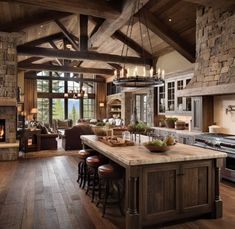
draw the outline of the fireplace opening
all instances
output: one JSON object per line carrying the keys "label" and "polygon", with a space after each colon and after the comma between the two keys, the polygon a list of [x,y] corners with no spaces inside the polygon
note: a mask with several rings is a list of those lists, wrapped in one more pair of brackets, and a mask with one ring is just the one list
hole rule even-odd
{"label": "fireplace opening", "polygon": [[4,119],[0,119],[0,142],[5,142],[5,120]]}

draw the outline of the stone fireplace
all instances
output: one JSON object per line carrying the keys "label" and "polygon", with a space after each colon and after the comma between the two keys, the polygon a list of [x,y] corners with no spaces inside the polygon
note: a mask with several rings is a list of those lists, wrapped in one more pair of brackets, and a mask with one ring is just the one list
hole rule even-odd
{"label": "stone fireplace", "polygon": [[16,42],[19,34],[11,33],[6,33],[0,32],[0,160],[14,160],[18,158],[19,144],[16,140],[16,122],[17,108],[16,110],[17,102],[16,96],[17,82],[17,61]]}
{"label": "stone fireplace", "polygon": [[5,131],[6,133],[5,124],[5,119],[0,119],[0,142],[5,142],[5,134],[6,136]]}

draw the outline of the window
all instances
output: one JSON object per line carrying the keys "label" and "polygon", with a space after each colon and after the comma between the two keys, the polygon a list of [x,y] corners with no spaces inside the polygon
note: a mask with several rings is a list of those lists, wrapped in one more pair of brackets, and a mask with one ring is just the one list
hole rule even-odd
{"label": "window", "polygon": [[75,91],[79,91],[80,89],[80,83],[71,81],[68,81],[68,92],[73,91],[74,92]]}
{"label": "window", "polygon": [[58,80],[52,80],[52,92],[55,93],[64,93],[65,89],[64,91],[64,81]]}
{"label": "window", "polygon": [[80,99],[69,99],[68,102],[68,118],[73,120],[73,124],[75,125],[80,118]]}
{"label": "window", "polygon": [[83,117],[86,119],[91,119],[95,118],[95,100],[93,99],[84,99],[83,104],[83,113],[84,111]]}
{"label": "window", "polygon": [[143,122],[147,122],[147,96],[146,94],[142,94],[140,95],[136,95],[135,100],[136,98],[136,102],[137,116],[138,120]]}
{"label": "window", "polygon": [[89,82],[84,82],[83,85],[82,89],[88,93],[95,93],[95,86],[94,82],[91,82],[87,83]]}
{"label": "window", "polygon": [[37,101],[37,107],[38,111],[37,116],[37,120],[42,122],[49,123],[49,99],[47,98],[38,98]]}
{"label": "window", "polygon": [[37,80],[37,92],[49,92],[49,80]]}
{"label": "window", "polygon": [[56,119],[64,119],[64,99],[53,99],[52,102],[52,115],[53,117],[51,118]]}
{"label": "window", "polygon": [[168,82],[167,86],[168,88],[168,96],[167,101],[168,99],[167,109],[170,111],[174,111],[175,101],[175,82]]}
{"label": "window", "polygon": [[164,113],[165,111],[165,86],[161,86],[158,88],[159,92],[159,111],[157,112],[161,113]]}

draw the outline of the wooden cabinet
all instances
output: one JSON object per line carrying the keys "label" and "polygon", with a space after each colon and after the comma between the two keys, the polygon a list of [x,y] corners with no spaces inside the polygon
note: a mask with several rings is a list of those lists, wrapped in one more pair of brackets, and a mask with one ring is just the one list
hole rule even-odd
{"label": "wooden cabinet", "polygon": [[165,85],[163,86],[159,86],[158,89],[158,114],[161,115],[191,115],[192,109],[192,101],[191,97],[186,97],[178,96],[177,94],[179,91],[184,89],[190,81],[193,75],[192,71],[189,73],[179,74],[171,76],[168,77],[165,81]]}
{"label": "wooden cabinet", "polygon": [[153,221],[157,218],[166,219],[170,217],[176,217],[178,214],[180,209],[179,200],[179,181],[178,177],[179,171],[179,166],[176,164],[171,165],[162,165],[158,167],[149,167],[144,170],[143,194],[143,198],[147,198],[146,199],[143,211],[144,211],[144,220],[149,221]]}
{"label": "wooden cabinet", "polygon": [[208,126],[212,125],[213,123],[213,98],[214,97],[210,96],[201,97],[193,97],[192,100],[192,131],[202,131],[207,132],[208,130]]}
{"label": "wooden cabinet", "polygon": [[202,213],[210,211],[212,207],[211,204],[211,190],[212,184],[211,177],[212,165],[212,161],[203,161],[201,162],[195,162],[185,163],[181,168],[182,174],[181,172],[182,180],[182,190],[179,190],[182,196],[180,198],[182,203],[181,210],[186,213],[193,212],[197,211]]}
{"label": "wooden cabinet", "polygon": [[183,162],[168,164],[161,164],[150,167],[145,167],[143,170],[143,194],[142,198],[145,199],[143,209],[143,220],[153,223],[155,222],[159,223],[165,221],[173,220],[195,215],[207,213],[212,211],[212,172],[213,168],[212,164],[212,160],[204,160],[200,161]]}

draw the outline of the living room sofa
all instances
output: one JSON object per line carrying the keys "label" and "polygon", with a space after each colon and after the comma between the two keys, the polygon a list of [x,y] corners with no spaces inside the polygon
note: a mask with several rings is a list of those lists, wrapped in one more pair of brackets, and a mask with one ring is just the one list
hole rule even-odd
{"label": "living room sofa", "polygon": [[64,134],[63,136],[62,134],[62,145],[65,150],[78,150],[82,149],[82,143],[80,137],[82,135],[90,135],[94,134],[90,125],[84,124],[79,124],[75,126],[74,126],[71,128],[65,129]]}

